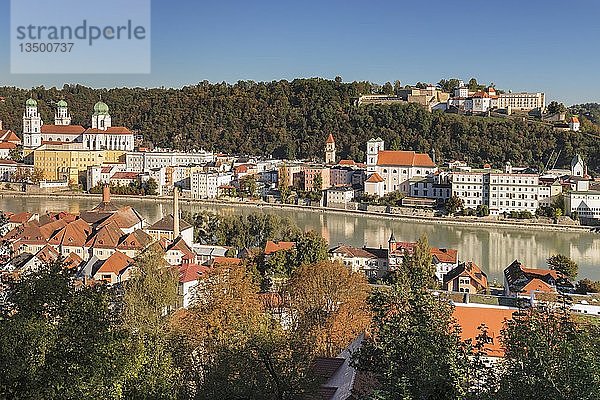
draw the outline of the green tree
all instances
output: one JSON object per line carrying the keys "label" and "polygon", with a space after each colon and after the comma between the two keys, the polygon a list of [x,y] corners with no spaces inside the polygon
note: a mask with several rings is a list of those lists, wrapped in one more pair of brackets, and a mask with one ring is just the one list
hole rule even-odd
{"label": "green tree", "polygon": [[515,313],[502,332],[502,342],[506,350],[503,362],[504,371],[500,379],[499,391],[494,398],[501,400],[519,398],[536,398],[543,391],[545,397],[554,400],[580,399],[588,400],[600,398],[600,330],[597,324],[587,321],[575,322],[568,307],[559,308],[541,306]]}
{"label": "green tree", "polygon": [[563,103],[555,102],[557,101],[552,101],[547,107],[547,111],[549,114],[562,113],[567,111],[567,109],[564,105]]}
{"label": "green tree", "polygon": [[600,281],[593,281],[587,278],[585,278],[576,283],[576,293],[582,294],[593,293],[600,293]]}
{"label": "green tree", "polygon": [[453,196],[447,199],[445,205],[446,209],[449,214],[453,214],[463,209],[464,207],[464,201],[459,197],[455,195],[453,195]]}
{"label": "green tree", "polygon": [[328,248],[327,243],[321,235],[314,231],[308,231],[310,232],[303,233],[298,236],[296,240],[296,266],[316,263],[327,260],[328,254]]}
{"label": "green tree", "polygon": [[484,217],[489,215],[490,213],[489,208],[488,206],[484,204],[485,205],[478,205],[476,211],[478,217]]}
{"label": "green tree", "polygon": [[418,291],[430,288],[435,288],[439,285],[435,273],[435,268],[432,262],[431,250],[426,236],[422,236],[417,242],[411,254],[406,254],[401,265],[396,272],[396,281],[413,291]]}
{"label": "green tree", "polygon": [[169,332],[168,327],[170,310],[174,308],[178,302],[177,285],[178,281],[177,271],[168,266],[164,258],[164,253],[159,245],[152,245],[136,258],[131,278],[124,284],[123,324],[130,334],[130,338],[136,349],[133,359],[137,365],[123,390],[125,398],[132,399],[174,399],[179,384],[178,377],[181,371],[173,364],[168,337]]}
{"label": "green tree", "polygon": [[[143,187],[145,194],[153,196],[158,194],[158,184],[154,178],[149,178],[145,183],[144,181]],[[178,190],[178,188],[174,188],[174,190]]]}
{"label": "green tree", "polygon": [[555,254],[548,258],[547,261],[548,266],[553,270],[558,271],[566,277],[572,280],[577,276],[578,271],[578,267],[577,263],[572,260],[568,257],[564,255],[560,254]]}
{"label": "green tree", "polygon": [[362,347],[353,357],[353,362],[358,369],[374,374],[380,384],[380,388],[377,399],[428,399],[433,400],[464,399],[468,392],[468,352],[460,339],[459,330],[452,318],[452,305],[427,292],[406,290],[405,285],[394,285],[391,289],[378,289],[370,299],[374,316],[371,327],[371,334],[365,341]]}
{"label": "green tree", "polygon": [[43,398],[50,399],[121,399],[122,389],[133,367],[130,357],[133,350],[126,332],[120,326],[113,306],[118,301],[113,292],[104,285],[84,286],[75,285],[75,269],[65,269],[60,261],[48,265],[43,265],[9,284],[0,317],[0,396],[4,398],[21,399]]}

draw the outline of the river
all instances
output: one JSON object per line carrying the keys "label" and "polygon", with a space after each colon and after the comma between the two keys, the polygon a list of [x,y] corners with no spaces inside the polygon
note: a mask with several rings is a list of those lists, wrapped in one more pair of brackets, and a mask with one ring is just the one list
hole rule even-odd
{"label": "river", "polygon": [[[544,268],[546,259],[553,254],[559,253],[569,256],[579,264],[579,277],[600,280],[600,234],[588,232],[574,232],[529,230],[512,227],[487,227],[456,225],[445,225],[423,222],[410,222],[378,218],[366,215],[352,215],[304,210],[296,210],[246,207],[231,205],[212,205],[182,204],[181,209],[195,212],[206,210],[227,214],[245,214],[257,211],[287,216],[295,220],[301,228],[315,230],[321,233],[332,246],[342,243],[358,246],[366,245],[372,247],[387,246],[387,242],[392,230],[398,241],[415,241],[422,235],[427,235],[431,246],[458,249],[460,260],[472,260],[487,273],[490,282],[496,281],[502,284],[502,270],[516,258],[531,268]],[[16,198],[0,198],[0,209],[13,212],[28,211],[44,212],[65,210],[74,213],[94,207],[98,203],[97,199],[80,199],[20,197]],[[171,204],[135,200],[113,199],[116,204],[128,204],[134,206],[149,223],[155,222],[165,214],[172,212]]]}

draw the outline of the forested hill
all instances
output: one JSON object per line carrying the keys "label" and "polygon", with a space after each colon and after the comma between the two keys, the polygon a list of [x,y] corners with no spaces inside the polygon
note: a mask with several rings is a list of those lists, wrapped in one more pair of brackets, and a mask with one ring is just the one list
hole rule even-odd
{"label": "forested hill", "polygon": [[474,164],[490,162],[497,166],[509,160],[514,165],[540,166],[546,163],[552,151],[562,150],[557,166],[567,166],[574,153],[579,152],[587,159],[592,170],[600,171],[600,139],[591,135],[569,132],[553,132],[550,126],[516,119],[502,119],[460,116],[427,111],[416,104],[388,106],[353,106],[353,98],[361,93],[369,93],[371,84],[364,82],[347,83],[321,79],[299,79],[292,81],[279,81],[260,83],[244,81],[233,85],[203,83],[178,89],[145,89],[139,88],[93,89],[78,85],[66,86],[61,90],[40,88],[26,90],[7,87],[0,88],[0,96],[6,99],[0,103],[0,116],[5,126],[20,133],[24,101],[31,96],[37,99],[44,122],[53,122],[53,102],[63,99],[68,101],[74,124],[89,125],[93,104],[101,98],[109,105],[114,125],[124,125],[139,132],[156,146],[189,149],[202,147],[218,151],[282,157],[322,157],[323,144],[329,132],[334,134],[339,151],[338,156],[364,161],[365,142],[372,137],[381,136],[390,149],[411,149],[430,153],[435,148],[438,160],[465,159]]}

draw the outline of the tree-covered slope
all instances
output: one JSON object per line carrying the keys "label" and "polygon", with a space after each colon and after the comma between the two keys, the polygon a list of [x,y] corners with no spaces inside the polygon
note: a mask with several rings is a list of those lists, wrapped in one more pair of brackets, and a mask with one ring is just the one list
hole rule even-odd
{"label": "tree-covered slope", "polygon": [[93,89],[77,85],[46,89],[42,87],[26,90],[9,87],[0,88],[0,95],[6,99],[0,105],[0,117],[6,126],[20,133],[24,102],[30,95],[37,99],[44,122],[53,123],[53,102],[63,99],[68,101],[74,124],[89,125],[93,104],[101,98],[109,105],[114,124],[127,126],[137,131],[156,146],[189,149],[202,147],[218,151],[282,157],[322,157],[324,141],[330,132],[335,136],[339,156],[364,161],[365,142],[372,137],[381,136],[391,149],[411,149],[430,153],[435,148],[438,162],[454,159],[465,159],[474,164],[490,162],[497,166],[509,160],[514,165],[539,166],[545,164],[553,150],[562,150],[557,166],[566,166],[574,153],[579,152],[587,159],[592,170],[600,171],[600,142],[596,136],[581,133],[552,131],[550,126],[517,118],[502,119],[461,116],[428,111],[415,104],[354,107],[353,99],[361,93],[369,93],[372,85],[366,82],[343,83],[338,81],[319,79],[298,79],[293,81],[254,82],[245,81],[232,85],[202,83],[180,89],[149,89],[137,88]]}

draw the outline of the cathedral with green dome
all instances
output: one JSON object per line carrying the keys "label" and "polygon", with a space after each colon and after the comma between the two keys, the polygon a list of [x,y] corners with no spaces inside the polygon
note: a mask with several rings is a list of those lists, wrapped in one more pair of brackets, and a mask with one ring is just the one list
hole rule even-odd
{"label": "cathedral with green dome", "polygon": [[80,125],[72,125],[67,102],[62,99],[55,103],[55,116],[53,125],[43,123],[41,116],[38,110],[38,104],[35,99],[31,98],[26,101],[23,117],[23,146],[28,149],[35,149],[45,144],[50,144],[54,146],[66,145],[66,147],[73,148],[79,147],[84,150],[109,150],[132,151],[134,147],[134,135],[128,128],[112,126],[111,116],[109,112],[109,106],[104,102],[100,100],[93,107],[93,112],[91,118],[91,126],[87,129]]}

